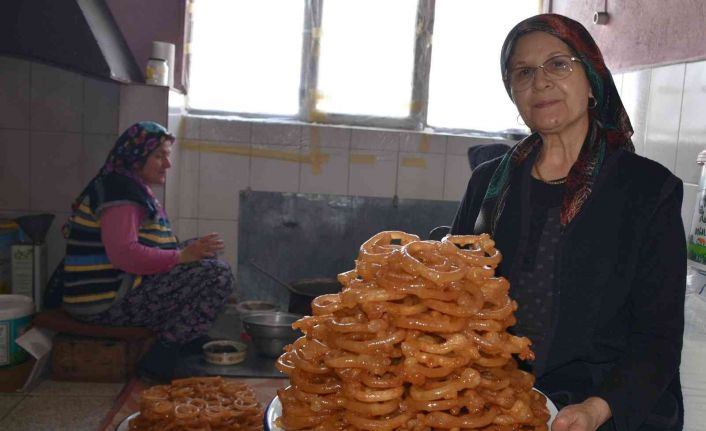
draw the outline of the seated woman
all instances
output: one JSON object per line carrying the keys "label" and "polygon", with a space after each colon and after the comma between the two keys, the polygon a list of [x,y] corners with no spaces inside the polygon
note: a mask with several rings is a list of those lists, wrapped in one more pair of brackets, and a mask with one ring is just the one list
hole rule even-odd
{"label": "seated woman", "polygon": [[130,127],[119,137],[99,172],[89,183],[72,205],[73,212],[65,228],[67,244],[64,266],[64,286],[62,307],[76,319],[89,323],[104,325],[145,327],[154,331],[159,339],[138,366],[138,370],[157,380],[168,380],[181,347],[203,336],[211,326],[232,290],[235,279],[228,264],[215,258],[217,252],[223,249],[223,242],[215,233],[178,245],[165,212],[149,186],[165,184],[167,170],[171,165],[169,158],[174,138],[162,125],[151,122],[140,122]]}

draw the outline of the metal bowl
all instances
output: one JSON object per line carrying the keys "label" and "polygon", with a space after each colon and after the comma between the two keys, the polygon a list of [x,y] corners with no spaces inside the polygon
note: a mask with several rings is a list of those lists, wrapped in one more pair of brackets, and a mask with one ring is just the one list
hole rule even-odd
{"label": "metal bowl", "polygon": [[303,316],[295,314],[280,312],[255,312],[242,317],[244,330],[250,337],[256,350],[260,355],[273,358],[278,357],[282,354],[284,346],[293,342],[299,337],[303,335],[300,331],[293,329],[291,325]]}
{"label": "metal bowl", "polygon": [[250,300],[237,303],[236,308],[238,312],[242,317],[248,314],[260,312],[274,312],[278,310],[278,305],[266,301],[256,300]]}
{"label": "metal bowl", "polygon": [[234,365],[243,362],[245,359],[247,351],[247,346],[243,343],[230,340],[214,340],[203,345],[202,349],[206,361],[213,364],[220,365]]}

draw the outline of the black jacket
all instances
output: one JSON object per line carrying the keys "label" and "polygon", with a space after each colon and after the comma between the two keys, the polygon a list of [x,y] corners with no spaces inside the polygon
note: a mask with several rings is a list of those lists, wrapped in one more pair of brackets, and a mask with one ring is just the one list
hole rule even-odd
{"label": "black jacket", "polygon": [[[686,267],[686,248],[681,212],[683,183],[660,164],[621,149],[606,159],[590,196],[574,219],[566,227],[562,234],[556,257],[553,316],[548,360],[538,373],[536,385],[560,406],[577,402],[594,395],[606,399],[614,416],[600,430],[680,430],[683,422],[683,406],[678,372],[682,345]],[[497,272],[513,283],[516,274],[514,270],[527,245],[530,196],[530,170],[536,154],[531,156],[512,174],[508,199],[493,236],[503,257]],[[482,202],[490,179],[501,159],[495,159],[480,166],[474,171],[452,227],[453,234],[490,232],[490,217],[496,201]]]}

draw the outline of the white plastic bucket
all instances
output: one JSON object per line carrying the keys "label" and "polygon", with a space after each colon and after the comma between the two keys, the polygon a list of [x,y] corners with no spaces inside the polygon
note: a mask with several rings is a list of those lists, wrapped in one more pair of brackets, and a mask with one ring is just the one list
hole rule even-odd
{"label": "white plastic bucket", "polygon": [[16,344],[15,340],[25,332],[30,323],[34,307],[33,301],[29,297],[20,295],[0,295],[0,367],[16,365],[24,361],[27,357],[26,351]]}

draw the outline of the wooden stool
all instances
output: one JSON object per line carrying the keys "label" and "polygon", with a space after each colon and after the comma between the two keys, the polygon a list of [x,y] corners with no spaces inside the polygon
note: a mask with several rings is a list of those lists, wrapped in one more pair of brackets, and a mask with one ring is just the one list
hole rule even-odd
{"label": "wooden stool", "polygon": [[155,337],[153,332],[146,328],[101,326],[84,323],[76,320],[63,310],[52,310],[37,314],[32,321],[35,326],[58,332],[53,341],[51,361],[52,378],[57,380],[101,382],[124,382],[134,373],[135,364],[149,348]]}

